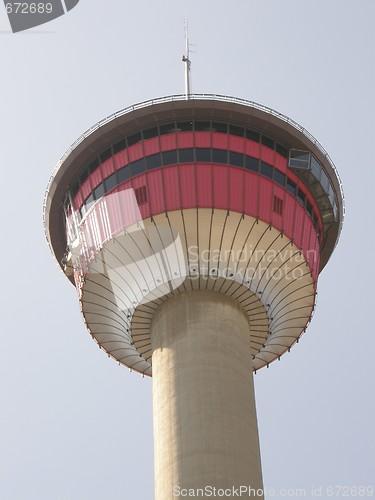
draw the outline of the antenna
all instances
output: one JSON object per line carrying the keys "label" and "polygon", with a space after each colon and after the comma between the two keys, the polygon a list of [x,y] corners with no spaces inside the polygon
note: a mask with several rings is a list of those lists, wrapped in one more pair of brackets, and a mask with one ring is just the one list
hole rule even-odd
{"label": "antenna", "polygon": [[188,21],[189,20],[185,19],[185,52],[182,57],[182,61],[184,62],[185,66],[185,92],[186,100],[190,99],[190,91],[191,93],[190,84],[190,73],[191,67],[190,54],[190,50],[188,32]]}

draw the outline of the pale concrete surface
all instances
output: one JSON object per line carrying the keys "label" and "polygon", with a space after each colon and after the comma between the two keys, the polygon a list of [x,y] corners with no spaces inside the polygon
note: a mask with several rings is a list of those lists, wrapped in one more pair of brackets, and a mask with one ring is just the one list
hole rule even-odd
{"label": "pale concrete surface", "polygon": [[248,318],[241,306],[228,296],[212,291],[192,291],[170,298],[157,310],[152,323],[152,337],[155,487],[155,500],[170,500],[175,498],[172,487],[177,486],[189,489],[210,486],[229,489],[233,486],[250,485],[257,489],[262,488],[262,478],[252,370],[250,358],[250,342]]}

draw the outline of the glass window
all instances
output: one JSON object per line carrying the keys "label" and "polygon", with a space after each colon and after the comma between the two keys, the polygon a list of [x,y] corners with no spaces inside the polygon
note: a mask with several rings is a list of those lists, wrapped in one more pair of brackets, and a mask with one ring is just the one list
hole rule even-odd
{"label": "glass window", "polygon": [[333,206],[334,198],[334,194],[333,189],[330,183],[329,187],[328,196],[332,206]]}
{"label": "glass window", "polygon": [[297,195],[297,199],[303,206],[305,203],[306,197],[304,193],[303,192],[300,188],[298,188]]}
{"label": "glass window", "polygon": [[126,148],[126,143],[125,139],[123,139],[113,144],[113,148],[114,154],[115,154]]}
{"label": "glass window", "polygon": [[104,162],[112,156],[112,152],[110,148],[100,154],[100,160],[102,164]]}
{"label": "glass window", "polygon": [[249,156],[245,156],[245,168],[252,171],[258,172],[259,170],[259,160],[255,158]]}
{"label": "glass window", "polygon": [[309,169],[310,165],[310,156],[311,156],[309,152],[297,150],[292,150],[290,151],[289,162],[289,167],[308,169]]}
{"label": "glass window", "polygon": [[223,133],[227,133],[228,129],[228,125],[226,123],[212,122],[212,131],[215,132]]}
{"label": "glass window", "polygon": [[73,198],[75,197],[79,190],[79,184],[77,183],[75,184],[74,184],[71,190],[71,194]]}
{"label": "glass window", "polygon": [[321,177],[321,181],[320,181],[323,188],[326,192],[327,194],[329,190],[329,181],[328,177],[323,169],[322,168]]}
{"label": "glass window", "polygon": [[239,126],[231,125],[229,125],[229,134],[237,136],[244,137],[244,128]]}
{"label": "glass window", "polygon": [[88,177],[89,173],[88,175],[88,170],[84,170],[80,176],[79,181],[80,179],[80,184],[82,185]]}
{"label": "glass window", "polygon": [[211,160],[211,149],[207,148],[196,148],[196,161],[203,162],[210,162]]}
{"label": "glass window", "polygon": [[105,180],[105,191],[107,192],[111,191],[114,187],[116,187],[118,183],[117,180],[117,174],[116,172],[110,176],[106,179]]}
{"label": "glass window", "polygon": [[127,141],[128,145],[129,146],[133,145],[140,141],[141,141],[142,137],[141,136],[141,132],[137,132],[137,133],[131,135],[127,137]]}
{"label": "glass window", "polygon": [[274,141],[266,136],[262,135],[262,141],[261,139],[262,144],[272,149],[274,149]]}
{"label": "glass window", "polygon": [[286,158],[288,157],[288,150],[286,148],[279,144],[276,144],[276,149],[277,153],[278,153],[282,156]]}
{"label": "glass window", "polygon": [[104,184],[102,183],[94,190],[94,194],[95,200],[97,200],[101,198],[105,193],[104,186]]}
{"label": "glass window", "polygon": [[210,123],[209,121],[195,121],[195,131],[209,131],[211,130]]}
{"label": "glass window", "polygon": [[99,166],[99,160],[100,159],[96,158],[88,165],[88,169],[90,173],[94,172]]}
{"label": "glass window", "polygon": [[174,133],[176,131],[176,127],[174,122],[170,122],[172,123],[163,124],[159,126],[160,131],[160,135],[165,135],[170,133]]}
{"label": "glass window", "polygon": [[146,159],[147,163],[147,169],[150,170],[151,170],[155,168],[159,168],[161,165],[161,157],[160,153],[156,153],[156,154],[148,156]]}
{"label": "glass window", "polygon": [[143,138],[146,139],[147,139],[158,136],[158,130],[157,126],[154,126],[154,127],[147,129],[143,131]]}
{"label": "glass window", "polygon": [[177,152],[176,150],[172,150],[173,151],[162,152],[163,165],[168,165],[177,163]]}
{"label": "glass window", "polygon": [[179,162],[181,163],[185,163],[194,162],[194,149],[180,149],[179,152]]}
{"label": "glass window", "polygon": [[320,181],[321,171],[321,166],[317,160],[312,155],[311,160],[311,170],[315,178]]}
{"label": "glass window", "polygon": [[306,202],[306,208],[309,215],[311,218],[313,215],[313,207],[311,203],[310,203],[308,199]]}
{"label": "glass window", "polygon": [[257,132],[250,130],[246,129],[245,133],[245,137],[248,139],[252,140],[256,142],[260,142],[260,134]]}
{"label": "glass window", "polygon": [[117,172],[118,176],[118,183],[120,184],[129,179],[131,175],[131,171],[129,167],[127,166],[125,167],[124,167]]}
{"label": "glass window", "polygon": [[282,172],[277,169],[274,169],[274,180],[280,185],[284,187],[285,187],[286,176]]}
{"label": "glass window", "polygon": [[180,131],[184,132],[188,131],[192,131],[193,129],[193,123],[192,121],[189,121],[185,122],[177,122],[177,130]]}
{"label": "glass window", "polygon": [[273,175],[273,167],[270,165],[262,161],[261,164],[260,173],[265,176],[272,179]]}
{"label": "glass window", "polygon": [[145,159],[143,158],[139,160],[132,163],[131,162],[130,168],[131,166],[131,175],[133,176],[138,175],[143,172],[145,171],[146,163]]}
{"label": "glass window", "polygon": [[212,161],[216,163],[222,163],[227,164],[228,162],[228,151],[226,150],[213,149],[212,152]]}
{"label": "glass window", "polygon": [[241,153],[229,151],[229,164],[235,166],[243,167],[244,163],[244,155]]}
{"label": "glass window", "polygon": [[296,183],[291,180],[292,179],[287,178],[287,188],[288,192],[292,194],[294,197],[296,194]]}
{"label": "glass window", "polygon": [[87,212],[90,209],[94,202],[94,198],[92,194],[84,201],[85,208]]}

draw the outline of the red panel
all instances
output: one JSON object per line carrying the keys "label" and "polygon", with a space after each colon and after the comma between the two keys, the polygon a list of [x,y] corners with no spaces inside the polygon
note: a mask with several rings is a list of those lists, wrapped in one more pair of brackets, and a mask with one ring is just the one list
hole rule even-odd
{"label": "red panel", "polygon": [[137,160],[143,157],[144,156],[143,149],[143,143],[141,142],[127,148],[129,158],[129,162],[132,162]]}
{"label": "red panel", "polygon": [[80,192],[84,200],[89,196],[92,191],[90,181],[90,177],[88,177],[84,182],[80,188]]}
{"label": "red panel", "polygon": [[228,134],[218,133],[216,132],[212,132],[212,147],[218,149],[228,149]]}
{"label": "red panel", "polygon": [[283,204],[282,209],[282,214],[280,215],[273,210],[273,206],[274,202],[272,198],[272,225],[277,229],[281,231],[282,231],[283,227],[283,216],[285,208],[284,207],[284,198],[285,190],[279,186],[278,186],[274,184],[273,187],[273,196],[277,196],[278,198],[282,200]]}
{"label": "red panel", "polygon": [[307,260],[308,258],[308,253],[310,241],[310,237],[312,224],[310,219],[306,212],[304,214],[304,226],[303,231],[302,246],[302,250],[304,255]]}
{"label": "red panel", "polygon": [[177,136],[177,143],[179,148],[190,148],[194,147],[194,136],[193,132],[181,132],[176,134]]}
{"label": "red panel", "polygon": [[245,213],[256,218],[258,214],[258,193],[259,175],[249,172],[245,172],[245,188],[244,207]]}
{"label": "red panel", "polygon": [[262,160],[272,165],[274,164],[274,160],[275,154],[273,149],[271,149],[264,145],[262,145],[261,148],[261,160]]}
{"label": "red panel", "polygon": [[260,188],[259,201],[260,199],[259,208],[259,218],[263,221],[270,223],[271,221],[271,216],[272,200],[273,202],[272,195],[273,190],[272,182],[260,177]]}
{"label": "red panel", "polygon": [[151,214],[154,215],[164,212],[165,210],[164,192],[163,185],[163,178],[162,169],[156,169],[158,170],[151,171],[147,173],[148,186],[148,190],[150,202]]}
{"label": "red panel", "polygon": [[[133,178],[131,181],[132,188],[135,190],[137,189],[145,186],[147,190],[147,196],[149,199],[148,179],[144,173]],[[138,208],[142,217],[142,219],[148,218],[150,215],[150,203],[149,201],[146,203],[144,203],[138,206]]]}
{"label": "red panel", "polygon": [[[101,170],[102,169],[98,168],[90,175],[91,185],[93,190],[94,189],[101,183],[103,179],[102,178]],[[113,165],[112,159],[108,159],[110,160],[106,160],[111,162],[111,165]]]}
{"label": "red panel", "polygon": [[296,206],[295,221],[293,240],[296,246],[301,249],[302,247],[303,229],[304,217],[305,213],[303,207],[301,207],[297,202]]}
{"label": "red panel", "polygon": [[229,191],[228,187],[229,177],[228,173],[229,169],[227,166],[223,166],[213,165],[213,176],[214,204],[215,208],[222,209],[229,209],[229,202],[228,197]]}
{"label": "red panel", "polygon": [[211,164],[206,165],[202,164],[196,167],[196,172],[197,194],[197,199],[198,207],[206,208],[213,206],[213,191],[212,168]]}
{"label": "red panel", "polygon": [[196,207],[197,203],[196,194],[195,168],[193,164],[183,164],[179,165],[180,181],[180,185],[182,208],[189,208]]}
{"label": "red panel", "polygon": [[116,171],[127,165],[128,165],[129,161],[128,157],[128,153],[126,149],[123,150],[113,156],[114,164],[115,169]]}
{"label": "red panel", "polygon": [[211,146],[211,132],[195,132],[195,147],[210,148]]}
{"label": "red panel", "polygon": [[166,209],[169,211],[178,210],[181,206],[180,194],[179,175],[177,165],[172,167],[165,167],[162,169],[164,180],[164,186],[166,202]]}
{"label": "red panel", "polygon": [[282,156],[278,153],[276,151],[275,156],[275,162],[274,166],[279,170],[286,174],[287,171],[287,159]]}
{"label": "red panel", "polygon": [[143,143],[145,156],[151,155],[156,153],[160,151],[159,138],[160,137],[153,137],[153,138],[145,140]]}
{"label": "red panel", "polygon": [[245,140],[245,153],[250,156],[257,158],[260,158],[260,144],[257,142],[250,140]]}
{"label": "red panel", "polygon": [[164,135],[160,136],[160,145],[161,151],[175,150],[177,147],[177,143],[176,134],[166,134],[168,135]]}
{"label": "red panel", "polygon": [[289,194],[285,192],[284,201],[284,217],[283,226],[285,235],[290,239],[293,239],[294,223],[295,218],[295,214],[296,200]]}
{"label": "red panel", "polygon": [[230,209],[239,212],[244,212],[244,179],[245,171],[240,169],[231,168],[229,171],[229,175],[230,179],[229,182],[230,204]]}
{"label": "red panel", "polygon": [[245,152],[245,147],[244,142],[245,142],[244,138],[239,137],[235,136],[229,135],[229,149],[236,152],[243,153]]}
{"label": "red panel", "polygon": [[100,170],[102,179],[104,179],[111,175],[115,170],[114,165],[114,161],[112,156],[111,158],[110,158],[100,165],[99,169],[97,169],[94,173],[98,172],[96,171],[99,170]]}

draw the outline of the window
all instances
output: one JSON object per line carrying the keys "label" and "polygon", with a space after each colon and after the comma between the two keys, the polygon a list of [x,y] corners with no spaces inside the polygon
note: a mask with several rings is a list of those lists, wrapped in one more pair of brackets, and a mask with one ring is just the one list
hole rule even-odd
{"label": "window", "polygon": [[141,205],[147,203],[148,199],[146,186],[142,186],[136,189],[135,190],[135,195],[138,205]]}
{"label": "window", "polygon": [[311,160],[311,170],[315,178],[320,181],[321,171],[321,166],[317,160],[316,161],[315,157],[312,157]]}
{"label": "window", "polygon": [[245,168],[252,171],[258,172],[259,170],[259,160],[255,158],[247,156],[245,158]]}
{"label": "window", "polygon": [[273,197],[273,211],[277,214],[281,216],[283,211],[283,200],[277,196],[275,194]]}
{"label": "window", "polygon": [[310,168],[310,159],[311,155],[310,153],[306,151],[296,150],[292,150],[290,151],[289,162],[289,167],[308,169]]}
{"label": "window", "polygon": [[162,152],[163,165],[168,165],[177,163],[177,152],[176,150],[172,150],[173,151]]}
{"label": "window", "polygon": [[273,175],[273,167],[270,165],[262,161],[261,164],[261,166],[260,173],[265,176],[272,179]]}
{"label": "window", "polygon": [[165,124],[159,126],[160,131],[160,135],[164,135],[175,132],[176,127],[174,122]]}
{"label": "window", "polygon": [[288,157],[288,150],[279,144],[276,144],[276,149],[277,153],[278,153],[282,156],[286,158]]}
{"label": "window", "polygon": [[244,161],[244,155],[241,153],[229,151],[229,164],[235,166],[243,167]]}
{"label": "window", "polygon": [[329,189],[329,181],[328,177],[323,169],[322,168],[321,177],[321,181],[320,181],[322,186],[326,193],[328,193]]}
{"label": "window", "polygon": [[122,139],[114,144],[113,147],[114,154],[115,154],[126,148],[126,143],[125,139]]}
{"label": "window", "polygon": [[281,172],[277,169],[275,169],[274,172],[274,179],[277,183],[283,187],[285,187],[286,175]]}
{"label": "window", "polygon": [[308,213],[310,217],[311,219],[313,215],[313,207],[311,203],[310,203],[308,199],[306,202],[306,208]]}
{"label": "window", "polygon": [[252,140],[256,142],[259,142],[260,140],[260,134],[251,130],[246,129],[245,133],[245,137],[248,139]]}
{"label": "window", "polygon": [[288,192],[294,196],[296,195],[296,183],[292,181],[292,180],[288,178],[287,181],[287,188]]}
{"label": "window", "polygon": [[146,158],[147,164],[147,170],[151,170],[155,168],[159,168],[161,165],[161,157],[160,153],[156,153],[156,154],[149,156]]}
{"label": "window", "polygon": [[105,193],[104,186],[104,184],[102,183],[94,190],[94,194],[95,200],[97,200],[101,198]]}
{"label": "window", "polygon": [[143,131],[143,138],[146,139],[147,139],[158,136],[158,130],[157,126],[150,128]]}
{"label": "window", "polygon": [[262,136],[262,144],[272,149],[274,149],[274,141],[266,136]]}
{"label": "window", "polygon": [[203,162],[210,162],[211,160],[211,149],[207,148],[196,148],[196,161]]}
{"label": "window", "polygon": [[72,198],[74,198],[75,197],[79,190],[79,184],[77,183],[73,185],[73,187],[71,191]]}
{"label": "window", "polygon": [[177,122],[177,130],[180,131],[184,132],[188,131],[192,131],[193,129],[193,122],[191,121],[187,121],[189,122]]}
{"label": "window", "polygon": [[131,175],[133,176],[138,175],[143,172],[145,171],[146,163],[145,159],[144,158],[134,162],[130,165],[131,169]]}
{"label": "window", "polygon": [[127,141],[128,145],[129,146],[133,145],[140,141],[141,141],[142,137],[140,132],[138,132],[136,133],[131,135],[127,137]]}
{"label": "window", "polygon": [[228,151],[226,150],[213,149],[212,152],[212,161],[216,163],[222,163],[227,164],[228,162]]}
{"label": "window", "polygon": [[179,162],[181,163],[185,163],[194,162],[194,150],[192,149],[180,149],[179,152]]}
{"label": "window", "polygon": [[99,162],[98,158],[96,158],[88,165],[88,169],[90,173],[90,174],[96,170],[99,166],[100,163]]}
{"label": "window", "polygon": [[81,175],[79,179],[80,180],[80,184],[82,185],[88,177],[88,175],[89,175],[87,170],[84,170]]}
{"label": "window", "polygon": [[129,167],[127,166],[125,167],[124,167],[117,172],[118,176],[118,183],[120,184],[124,182],[125,180],[129,179],[131,175],[131,171]]}
{"label": "window", "polygon": [[306,196],[300,188],[298,188],[297,196],[297,200],[298,200],[300,204],[304,206],[306,198]]}
{"label": "window", "polygon": [[195,121],[195,131],[209,131],[211,130],[210,123],[209,121]]}
{"label": "window", "polygon": [[237,126],[233,125],[229,125],[229,132],[232,136],[233,135],[241,137],[244,137],[244,128],[242,127]]}
{"label": "window", "polygon": [[212,131],[215,132],[223,133],[227,133],[228,129],[228,125],[226,123],[212,122]]}
{"label": "window", "polygon": [[117,174],[116,172],[113,174],[105,179],[105,191],[108,192],[115,188],[118,183],[117,180]]}
{"label": "window", "polygon": [[102,164],[104,162],[112,156],[112,152],[110,148],[100,154],[100,160]]}

